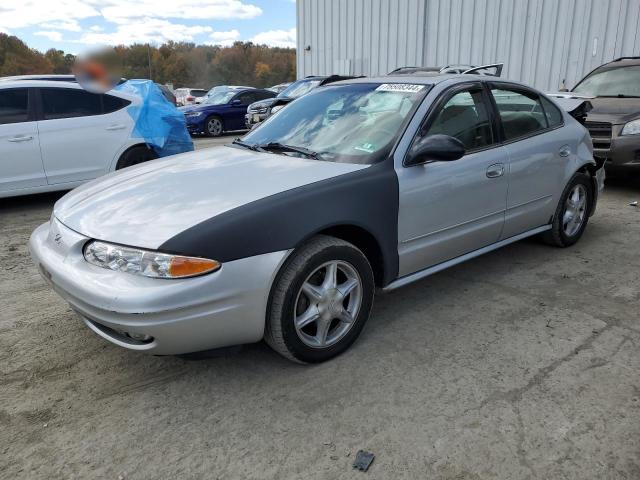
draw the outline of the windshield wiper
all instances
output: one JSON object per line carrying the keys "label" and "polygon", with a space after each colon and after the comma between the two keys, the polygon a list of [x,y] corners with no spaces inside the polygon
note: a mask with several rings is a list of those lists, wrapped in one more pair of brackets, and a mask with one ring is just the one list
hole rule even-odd
{"label": "windshield wiper", "polygon": [[232,145],[237,145],[248,149],[254,151],[259,151],[260,149],[259,147],[253,144],[250,144],[243,141],[238,138],[237,138],[232,141]]}
{"label": "windshield wiper", "polygon": [[296,146],[283,144],[278,142],[269,142],[269,143],[258,145],[257,148],[267,151],[274,151],[291,152],[298,153],[310,158],[317,160],[321,160],[321,155],[317,152],[307,149],[303,147]]}

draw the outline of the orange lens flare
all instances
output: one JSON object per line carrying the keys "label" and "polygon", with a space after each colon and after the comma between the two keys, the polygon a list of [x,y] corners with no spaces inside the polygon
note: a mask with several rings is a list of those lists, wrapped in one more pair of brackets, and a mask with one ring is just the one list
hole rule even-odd
{"label": "orange lens flare", "polygon": [[169,271],[170,276],[175,278],[182,277],[186,277],[204,274],[214,271],[220,268],[220,263],[212,260],[188,257],[174,257],[171,261]]}

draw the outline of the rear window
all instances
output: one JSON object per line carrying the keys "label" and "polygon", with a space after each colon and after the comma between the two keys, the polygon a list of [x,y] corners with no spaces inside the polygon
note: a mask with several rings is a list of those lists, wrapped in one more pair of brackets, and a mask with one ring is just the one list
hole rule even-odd
{"label": "rear window", "polygon": [[28,91],[25,87],[18,89],[4,89],[0,90],[0,124],[7,124],[24,122],[28,121]]}
{"label": "rear window", "polygon": [[102,108],[101,95],[77,89],[51,88],[43,88],[41,91],[42,98],[43,120],[70,118],[97,115],[102,114]]}
{"label": "rear window", "polygon": [[195,96],[196,97],[202,97],[206,95],[207,94],[207,90],[191,90],[191,95]]}

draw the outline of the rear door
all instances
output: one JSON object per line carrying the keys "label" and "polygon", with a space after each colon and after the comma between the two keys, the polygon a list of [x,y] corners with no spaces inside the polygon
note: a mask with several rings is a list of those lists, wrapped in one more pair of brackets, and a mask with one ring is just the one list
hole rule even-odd
{"label": "rear door", "polygon": [[465,145],[466,153],[461,159],[450,161],[438,161],[422,165],[396,168],[400,187],[399,217],[399,246],[400,276],[406,275],[457,257],[498,241],[503,226],[508,185],[506,173],[507,153],[498,142],[490,101],[486,91],[478,81],[452,87],[443,93],[428,112],[424,123],[414,141],[433,134],[443,134],[455,137]]}
{"label": "rear door", "polygon": [[41,112],[38,126],[43,163],[49,185],[82,181],[92,179],[106,173],[112,164],[115,156],[130,136],[133,123],[125,108],[129,101],[114,96],[90,93],[81,88],[39,88],[41,97]]}
{"label": "rear door", "polygon": [[34,90],[27,88],[0,88],[0,192],[31,188],[45,185],[47,184],[40,151],[37,124],[35,120],[34,103]]}
{"label": "rear door", "polygon": [[549,223],[557,205],[557,192],[562,190],[558,185],[563,181],[566,162],[571,154],[571,148],[562,132],[562,116],[555,106],[541,97],[538,93],[521,86],[501,83],[494,83],[491,87],[491,95],[494,100],[501,126],[504,146],[508,154],[509,190],[505,220],[505,228],[500,238],[505,239]]}

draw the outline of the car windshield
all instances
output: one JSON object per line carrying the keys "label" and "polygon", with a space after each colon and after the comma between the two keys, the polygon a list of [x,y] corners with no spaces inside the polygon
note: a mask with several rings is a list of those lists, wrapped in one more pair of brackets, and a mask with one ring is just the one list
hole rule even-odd
{"label": "car windshield", "polygon": [[196,97],[201,97],[207,94],[207,91],[205,90],[191,90],[191,94]]}
{"label": "car windshield", "polygon": [[291,155],[300,155],[290,147],[305,151],[302,156],[343,163],[371,164],[383,160],[389,154],[404,125],[429,89],[429,85],[360,83],[344,85],[334,85],[318,89],[292,103],[272,116],[260,126],[250,132],[243,138],[244,146]]}
{"label": "car windshield", "polygon": [[574,92],[596,96],[640,96],[640,66],[628,66],[615,68],[599,70],[591,74],[575,87]]}
{"label": "car windshield", "polygon": [[203,102],[203,104],[218,105],[227,104],[231,99],[237,92],[232,90],[223,90],[215,92],[207,97]]}
{"label": "car windshield", "polygon": [[278,94],[278,97],[285,98],[297,98],[307,93],[316,87],[320,84],[322,80],[318,79],[319,80],[301,80],[293,83],[285,89]]}

